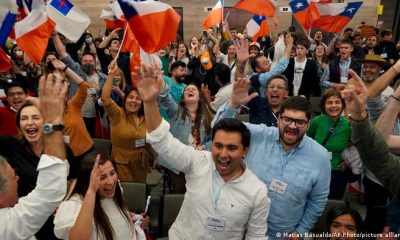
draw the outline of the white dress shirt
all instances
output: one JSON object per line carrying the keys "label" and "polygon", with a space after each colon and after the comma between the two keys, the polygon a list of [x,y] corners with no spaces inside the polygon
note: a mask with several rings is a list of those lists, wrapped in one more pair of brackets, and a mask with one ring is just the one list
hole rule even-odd
{"label": "white dress shirt", "polygon": [[233,84],[231,83],[227,84],[229,85],[224,86],[217,91],[219,92],[216,93],[214,101],[210,103],[211,106],[216,112],[220,106],[221,106],[231,98],[233,90]]}
{"label": "white dress shirt", "polygon": [[67,177],[69,170],[69,166],[67,161],[63,161],[55,157],[43,154],[38,165],[37,169],[39,172],[35,189],[25,197],[20,198],[18,203],[13,207],[0,209],[0,233],[1,239],[19,240],[20,239],[35,239],[34,234],[39,230],[63,199],[66,193],[67,185]]}
{"label": "white dress shirt", "polygon": [[[172,136],[169,130],[169,125],[164,119],[158,128],[147,135],[147,142],[151,144],[158,154],[163,156],[159,163],[167,167],[171,167],[185,173],[187,191],[181,208],[176,220],[169,231],[169,239],[217,239],[242,240],[245,234],[245,239],[266,239],[267,219],[270,204],[270,200],[267,196],[267,188],[250,170],[245,168],[244,173],[239,177],[231,181],[225,182],[217,171],[210,151],[197,151],[191,147],[184,144]],[[211,218],[222,220],[224,227],[220,231],[208,230],[207,226]]]}

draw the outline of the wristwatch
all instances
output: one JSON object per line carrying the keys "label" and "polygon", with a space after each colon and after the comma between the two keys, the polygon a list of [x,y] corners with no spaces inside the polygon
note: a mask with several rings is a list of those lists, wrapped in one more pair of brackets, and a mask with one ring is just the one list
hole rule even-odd
{"label": "wristwatch", "polygon": [[49,134],[54,132],[55,131],[63,131],[64,127],[64,125],[62,124],[51,124],[47,123],[43,125],[43,133],[45,134]]}

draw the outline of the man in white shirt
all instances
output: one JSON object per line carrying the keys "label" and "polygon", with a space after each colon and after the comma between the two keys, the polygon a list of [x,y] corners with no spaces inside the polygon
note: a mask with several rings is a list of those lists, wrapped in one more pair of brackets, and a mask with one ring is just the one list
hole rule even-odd
{"label": "man in white shirt", "polygon": [[250,142],[250,133],[243,123],[236,119],[227,119],[216,124],[212,131],[212,151],[198,151],[174,138],[169,131],[169,124],[161,118],[158,108],[157,97],[164,84],[160,70],[143,65],[144,77],[139,78],[138,89],[144,104],[145,116],[148,133],[147,140],[162,158],[160,164],[180,171],[185,173],[187,191],[179,214],[169,232],[169,239],[235,239],[239,240],[246,239],[266,239],[267,219],[270,203],[267,193],[267,188],[246,166],[243,159],[247,152]]}
{"label": "man in white shirt", "polygon": [[43,76],[39,84],[40,109],[44,123],[43,129],[44,133],[43,137],[44,141],[44,153],[41,157],[38,167],[39,173],[36,188],[29,194],[25,197],[18,199],[17,189],[18,187],[18,177],[12,167],[8,164],[4,158],[0,156],[0,235],[2,239],[10,239],[14,240],[23,239],[35,239],[34,235],[42,226],[48,218],[54,211],[66,194],[68,169],[70,169],[66,160],[63,138],[63,127],[62,123],[64,108],[64,101],[68,87],[68,83],[63,83],[61,79],[56,79],[53,74],[49,74],[46,80]]}

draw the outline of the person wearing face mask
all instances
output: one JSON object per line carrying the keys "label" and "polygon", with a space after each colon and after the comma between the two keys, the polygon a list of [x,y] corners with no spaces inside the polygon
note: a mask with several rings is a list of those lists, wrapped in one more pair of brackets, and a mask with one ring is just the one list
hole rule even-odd
{"label": "person wearing face mask", "polygon": [[[146,149],[153,154],[153,151],[150,145],[146,144],[145,137],[147,128],[144,117],[143,108],[143,104],[136,88],[132,87],[127,90],[122,103],[122,107],[119,107],[111,97],[112,85],[113,79],[118,72],[118,67],[114,60],[110,65],[108,78],[102,90],[101,99],[110,121],[112,151],[111,155],[116,161],[118,175],[121,181],[138,182],[145,183],[149,165],[147,159]],[[155,154],[152,159],[156,159]]]}
{"label": "person wearing face mask", "polygon": [[[73,71],[78,74],[81,78],[85,80],[88,86],[87,94],[88,95],[84,104],[82,108],[82,115],[84,119],[86,127],[91,137],[95,137],[96,113],[96,103],[99,97],[99,92],[102,88],[107,78],[105,74],[97,70],[96,69],[96,60],[95,56],[91,53],[86,52],[82,54],[81,64],[79,64],[73,60],[67,52],[65,47],[62,43],[58,35],[59,34],[53,34],[53,41],[58,54],[59,54],[61,60]],[[69,99],[71,99],[75,94],[78,88],[77,84],[75,82],[71,82],[69,93]]]}

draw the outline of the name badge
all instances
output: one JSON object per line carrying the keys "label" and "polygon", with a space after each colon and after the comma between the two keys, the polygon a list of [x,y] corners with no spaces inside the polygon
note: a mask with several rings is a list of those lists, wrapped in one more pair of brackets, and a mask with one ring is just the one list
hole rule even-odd
{"label": "name badge", "polygon": [[280,181],[276,179],[272,179],[272,181],[270,185],[269,190],[270,190],[277,193],[282,194],[284,194],[286,190],[288,184],[284,182]]}
{"label": "name badge", "polygon": [[382,53],[380,56],[385,59],[386,58],[388,57],[387,54],[388,53]]}
{"label": "name badge", "polygon": [[333,156],[332,152],[328,152],[328,156],[331,161],[333,157]]}
{"label": "name badge", "polygon": [[145,139],[138,139],[140,140],[136,140],[135,143],[135,147],[141,147],[145,146]]}
{"label": "name badge", "polygon": [[346,77],[342,77],[344,76],[340,77],[340,81],[341,83],[345,83],[345,85],[348,81],[348,78]]}
{"label": "name badge", "polygon": [[70,136],[66,135],[63,136],[64,143],[69,144],[70,142]]}
{"label": "name badge", "polygon": [[225,223],[224,219],[217,218],[213,218],[209,217],[207,219],[207,228],[208,230],[221,232],[224,231],[224,227]]}
{"label": "name badge", "polygon": [[87,90],[87,94],[92,94],[92,95],[96,94],[96,88],[88,88]]}

